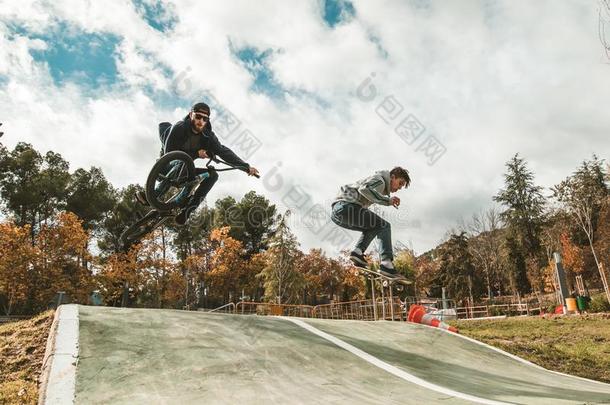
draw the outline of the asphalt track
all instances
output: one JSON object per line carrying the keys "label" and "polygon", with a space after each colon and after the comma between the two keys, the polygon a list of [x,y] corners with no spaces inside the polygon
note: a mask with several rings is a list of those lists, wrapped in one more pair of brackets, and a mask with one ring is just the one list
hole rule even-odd
{"label": "asphalt track", "polygon": [[375,322],[235,315],[166,310],[110,308],[69,305],[61,307],[53,352],[50,356],[46,403],[107,404],[318,404],[477,404],[579,404],[610,403],[610,385],[552,372],[487,346],[447,332],[415,324],[383,321]]}

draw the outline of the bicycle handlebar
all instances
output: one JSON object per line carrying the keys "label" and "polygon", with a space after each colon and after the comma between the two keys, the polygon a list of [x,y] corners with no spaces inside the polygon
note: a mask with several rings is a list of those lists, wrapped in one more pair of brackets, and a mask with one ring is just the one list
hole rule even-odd
{"label": "bicycle handlebar", "polygon": [[[246,171],[247,167],[245,166],[241,166],[232,164],[221,159],[216,157],[214,154],[213,156],[209,156],[208,161],[206,164],[206,167],[209,168],[212,161],[216,163],[223,164],[230,167],[227,168],[215,169],[214,170],[218,171],[239,170]],[[253,176],[260,179],[260,176],[256,174]]]}

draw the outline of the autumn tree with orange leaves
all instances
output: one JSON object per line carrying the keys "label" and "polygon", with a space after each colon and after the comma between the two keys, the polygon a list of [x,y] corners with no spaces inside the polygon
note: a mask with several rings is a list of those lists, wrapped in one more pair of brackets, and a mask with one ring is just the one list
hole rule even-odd
{"label": "autumn tree with orange leaves", "polygon": [[246,269],[245,262],[243,258],[244,250],[241,242],[229,236],[230,227],[224,227],[211,231],[210,239],[216,247],[211,262],[211,269],[208,275],[208,283],[211,293],[221,297],[226,303],[231,298],[237,297],[241,286],[239,282],[243,275]]}
{"label": "autumn tree with orange leaves", "polygon": [[15,309],[19,312],[31,313],[45,309],[52,301],[57,292],[64,291],[74,302],[87,303],[94,286],[92,274],[86,264],[90,257],[87,249],[88,235],[79,219],[73,213],[61,212],[42,225],[32,244],[30,225],[20,227],[10,222],[0,223],[0,299],[5,313],[10,313]]}
{"label": "autumn tree with orange leaves", "polygon": [[64,291],[74,302],[86,303],[94,287],[91,270],[86,265],[90,257],[87,247],[89,236],[82,226],[82,221],[74,214],[70,212],[62,212],[57,215],[56,220],[49,224],[43,225],[36,238],[36,245],[39,251],[38,259],[35,265],[35,299],[40,304],[45,304],[51,300],[57,291]]}
{"label": "autumn tree with orange leaves", "polygon": [[305,254],[298,258],[296,265],[298,270],[303,276],[305,281],[302,293],[302,303],[306,304],[315,305],[328,300],[343,301],[347,301],[364,297],[364,282],[350,269],[354,266],[344,260],[343,261],[337,260],[327,257],[321,249],[311,249],[309,253]]}
{"label": "autumn tree with orange leaves", "polygon": [[28,283],[31,264],[35,261],[36,250],[31,244],[29,226],[21,227],[17,226],[13,223],[8,222],[6,223],[0,223],[0,301],[2,312],[6,315],[10,315],[17,306],[23,308],[29,287]]}

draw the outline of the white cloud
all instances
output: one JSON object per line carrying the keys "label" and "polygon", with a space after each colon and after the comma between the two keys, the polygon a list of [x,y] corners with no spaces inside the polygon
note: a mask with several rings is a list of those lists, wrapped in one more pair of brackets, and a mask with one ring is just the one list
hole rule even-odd
{"label": "white cloud", "polygon": [[[594,151],[604,158],[610,157],[606,133],[610,120],[603,110],[610,87],[610,71],[597,35],[597,6],[576,1],[557,3],[474,2],[462,3],[433,2],[428,6],[399,1],[355,1],[356,17],[331,29],[321,19],[320,2],[234,2],[230,4],[178,1],[171,3],[178,20],[172,30],[162,34],[146,24],[129,1],[101,2],[60,0],[53,3],[34,1],[0,3],[0,22],[10,22],[39,33],[58,28],[57,23],[91,33],[112,33],[121,39],[115,57],[122,86],[102,88],[92,94],[71,84],[55,85],[45,64],[33,60],[28,51],[53,45],[17,35],[10,40],[7,27],[0,23],[0,74],[9,78],[0,88],[0,108],[9,147],[24,139],[40,150],[55,149],[71,162],[72,168],[98,165],[116,186],[143,181],[158,152],[157,121],[181,119],[185,112],[154,104],[146,91],[147,85],[159,90],[172,89],[182,74],[179,85],[190,84],[193,90],[181,94],[193,102],[207,89],[264,144],[251,160],[264,174],[282,161],[280,173],[286,184],[282,192],[268,192],[263,183],[237,173],[224,174],[210,195],[211,201],[228,194],[239,197],[252,188],[278,203],[291,185],[301,185],[315,201],[328,206],[339,186],[384,168],[404,164],[413,174],[413,188],[401,193],[409,221],[420,220],[420,230],[399,220],[394,226],[395,240],[412,241],[418,253],[433,246],[456,221],[492,204],[491,199],[501,185],[505,162],[518,151],[529,161],[540,185],[549,186],[562,179]],[[375,112],[376,105],[391,94],[404,106],[403,116],[411,112],[427,127],[425,135],[434,134],[447,148],[446,154],[432,167],[422,152],[403,142]],[[276,82],[291,92],[282,103],[251,91],[254,79],[231,50],[245,47],[273,51],[268,63]],[[358,85],[373,71],[378,98],[367,104],[355,97]],[[302,227],[295,229],[304,247],[331,247]],[[165,77],[161,66],[169,68],[175,77]]]}

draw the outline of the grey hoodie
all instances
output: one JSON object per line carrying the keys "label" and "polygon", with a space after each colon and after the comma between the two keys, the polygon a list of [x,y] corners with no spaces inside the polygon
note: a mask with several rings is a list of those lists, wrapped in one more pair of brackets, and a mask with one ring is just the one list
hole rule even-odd
{"label": "grey hoodie", "polygon": [[341,201],[359,204],[364,208],[368,208],[371,204],[378,204],[388,206],[390,205],[390,171],[377,171],[374,175],[354,183],[342,186],[340,191],[333,203]]}

